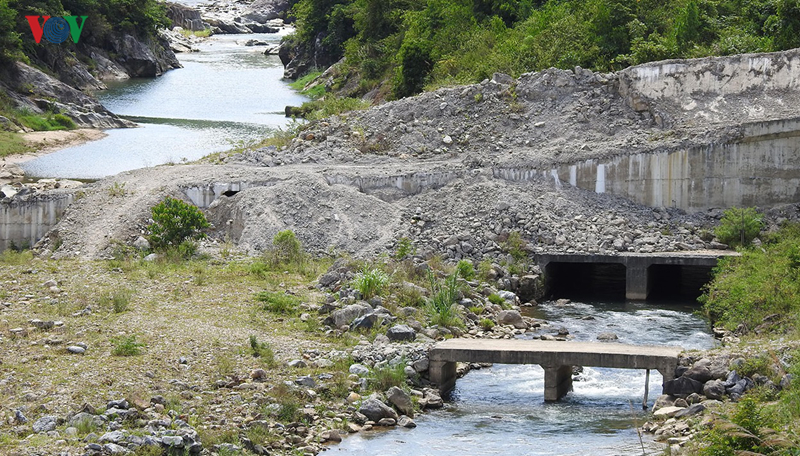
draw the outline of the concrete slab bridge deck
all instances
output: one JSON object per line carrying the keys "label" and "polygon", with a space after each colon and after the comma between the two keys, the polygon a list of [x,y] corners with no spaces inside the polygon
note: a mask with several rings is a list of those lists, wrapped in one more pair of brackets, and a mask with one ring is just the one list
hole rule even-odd
{"label": "concrete slab bridge deck", "polygon": [[456,379],[456,362],[511,364],[539,364],[545,369],[544,399],[548,402],[557,401],[572,389],[572,366],[578,366],[657,370],[661,373],[664,382],[673,379],[679,356],[683,348],[675,346],[639,346],[616,343],[551,341],[516,339],[451,339],[436,344],[430,351],[429,356],[430,363],[429,372],[431,381],[437,384],[441,393],[445,394],[454,388]]}

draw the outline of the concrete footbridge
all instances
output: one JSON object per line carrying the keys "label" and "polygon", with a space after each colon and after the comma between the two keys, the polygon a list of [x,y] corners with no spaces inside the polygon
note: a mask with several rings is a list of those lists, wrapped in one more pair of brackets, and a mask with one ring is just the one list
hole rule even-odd
{"label": "concrete footbridge", "polygon": [[[429,352],[430,365],[429,370],[430,380],[438,386],[441,393],[445,394],[454,388],[456,380],[456,362],[512,364],[537,364],[543,367],[545,372],[544,399],[548,402],[558,401],[572,389],[572,366],[604,367],[634,369],[647,369],[649,379],[649,370],[654,369],[660,371],[664,382],[673,379],[679,356],[683,348],[674,346],[639,346],[616,343],[548,341],[515,339],[459,339],[446,340],[437,344]],[[645,389],[645,404],[647,394]]]}

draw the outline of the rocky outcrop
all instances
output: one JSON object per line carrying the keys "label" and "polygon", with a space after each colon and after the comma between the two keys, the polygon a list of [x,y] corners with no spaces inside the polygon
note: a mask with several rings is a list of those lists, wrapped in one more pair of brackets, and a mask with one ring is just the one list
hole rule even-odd
{"label": "rocky outcrop", "polygon": [[241,16],[245,20],[261,24],[264,24],[273,19],[286,19],[286,14],[290,7],[288,0],[256,0],[250,5]]}
{"label": "rocky outcrop", "polygon": [[167,3],[167,8],[166,15],[172,22],[173,27],[177,26],[187,30],[196,31],[201,31],[210,28],[209,24],[202,20],[200,11],[196,9],[183,5],[175,3]]}
{"label": "rocky outcrop", "polygon": [[285,42],[281,47],[278,54],[284,67],[284,78],[294,80],[306,73],[312,68],[326,68],[336,63],[340,56],[336,55],[322,44],[324,35],[320,34],[316,39],[313,46],[308,46],[296,43],[290,40]]}
{"label": "rocky outcrop", "polygon": [[146,42],[131,35],[125,34],[113,41],[111,47],[118,57],[117,61],[127,72],[132,77],[152,77],[159,76],[170,69],[182,67],[173,53],[169,48],[169,44],[163,39],[151,39]]}
{"label": "rocky outcrop", "polygon": [[79,126],[90,128],[114,128],[129,127],[135,125],[110,112],[96,100],[88,95],[36,69],[18,61],[6,74],[4,81],[0,81],[0,88],[4,89],[17,107],[24,108],[36,113],[51,112],[60,112],[69,117]]}

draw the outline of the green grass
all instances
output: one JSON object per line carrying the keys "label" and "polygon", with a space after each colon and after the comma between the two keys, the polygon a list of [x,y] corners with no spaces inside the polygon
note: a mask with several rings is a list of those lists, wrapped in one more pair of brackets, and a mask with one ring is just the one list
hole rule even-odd
{"label": "green grass", "polygon": [[355,289],[359,291],[363,299],[369,299],[375,296],[381,295],[388,284],[390,279],[388,275],[380,269],[364,267],[363,271],[357,272],[351,282],[351,286]]}
{"label": "green grass", "polygon": [[121,313],[127,311],[132,297],[132,291],[127,289],[117,289],[106,293],[105,293],[99,298],[98,303],[101,307],[110,309],[114,313]]}
{"label": "green grass", "polygon": [[265,365],[272,368],[276,364],[275,357],[275,353],[269,344],[265,342],[259,342],[256,336],[251,334],[249,337],[249,344],[252,356],[261,358]]}
{"label": "green grass", "polygon": [[308,90],[304,90],[305,86],[323,73],[319,71],[313,71],[289,84],[291,88],[314,100],[321,98],[325,93],[325,88],[324,84],[319,84]]}
{"label": "green grass", "polygon": [[8,265],[12,265],[17,266],[26,264],[33,260],[33,254],[30,250],[17,251],[10,249],[8,249],[0,253],[0,263]]}
{"label": "green grass", "polygon": [[115,356],[134,356],[142,354],[145,344],[137,341],[135,334],[130,336],[123,336],[112,338],[111,342],[113,346],[111,354]]}
{"label": "green grass", "polygon": [[714,279],[707,287],[704,294],[700,299],[706,316],[716,325],[721,325],[732,330],[737,328],[740,324],[750,331],[763,324],[766,316],[778,315],[771,324],[773,331],[788,330],[796,332],[800,318],[800,224],[787,224],[776,234],[765,237],[763,249],[744,250],[741,257],[729,257],[721,259],[714,271]]}
{"label": "green grass", "polygon": [[457,283],[458,277],[457,273],[450,274],[442,283],[437,280],[432,272],[429,272],[429,280],[431,293],[431,297],[427,299],[426,308],[430,320],[432,324],[446,327],[463,327],[464,323],[461,317],[456,301],[458,294],[458,287]]}
{"label": "green grass", "polygon": [[324,98],[304,103],[301,109],[307,111],[306,119],[311,120],[318,120],[352,111],[365,110],[371,106],[371,102],[357,98],[340,98],[333,96],[329,96]]}
{"label": "green grass", "polygon": [[263,291],[256,294],[256,300],[263,303],[263,308],[268,311],[273,313],[287,315],[293,315],[297,314],[300,301],[298,297],[284,293]]}
{"label": "green grass", "polygon": [[32,150],[30,146],[28,146],[20,134],[17,133],[0,131],[0,158],[16,154],[22,154],[30,152]]}
{"label": "green grass", "polygon": [[393,386],[401,387],[406,384],[405,365],[403,361],[394,366],[386,365],[382,367],[373,369],[369,382],[370,387],[375,391],[384,392]]}

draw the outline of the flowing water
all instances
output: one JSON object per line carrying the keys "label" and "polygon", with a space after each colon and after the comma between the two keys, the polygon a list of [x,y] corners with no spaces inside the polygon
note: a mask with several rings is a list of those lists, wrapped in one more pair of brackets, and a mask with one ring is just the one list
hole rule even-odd
{"label": "flowing water", "polygon": [[[585,368],[569,394],[560,403],[548,404],[543,403],[544,374],[540,366],[496,365],[491,368],[473,371],[457,381],[452,400],[442,410],[427,412],[416,419],[418,427],[412,430],[400,429],[353,435],[331,449],[331,453],[353,455],[543,455],[636,455],[661,453],[664,447],[645,435],[640,439],[635,428],[648,418],[641,406],[645,381],[645,371],[599,368]],[[710,348],[715,344],[704,321],[692,314],[692,307],[661,305],[654,307],[639,303],[575,303],[559,306],[554,303],[545,303],[537,308],[528,310],[528,315],[546,320],[552,324],[538,335],[566,327],[577,341],[593,341],[601,332],[614,332],[623,343],[650,345],[679,345],[685,348]],[[651,371],[649,406],[661,392],[661,375],[656,371]]]}
{"label": "flowing water", "polygon": [[109,90],[97,93],[99,100],[111,111],[138,123],[140,128],[108,130],[106,138],[46,155],[24,164],[25,172],[32,177],[48,177],[94,179],[116,174],[123,171],[167,163],[177,163],[195,160],[212,153],[230,149],[234,146],[263,138],[276,128],[285,127],[288,122],[284,115],[285,105],[300,105],[306,99],[296,93],[282,80],[283,68],[278,56],[263,56],[264,46],[247,47],[239,43],[252,39],[279,43],[282,34],[216,35],[198,46],[200,53],[177,54],[184,68],[170,71],[155,79],[135,79],[109,85]]}

